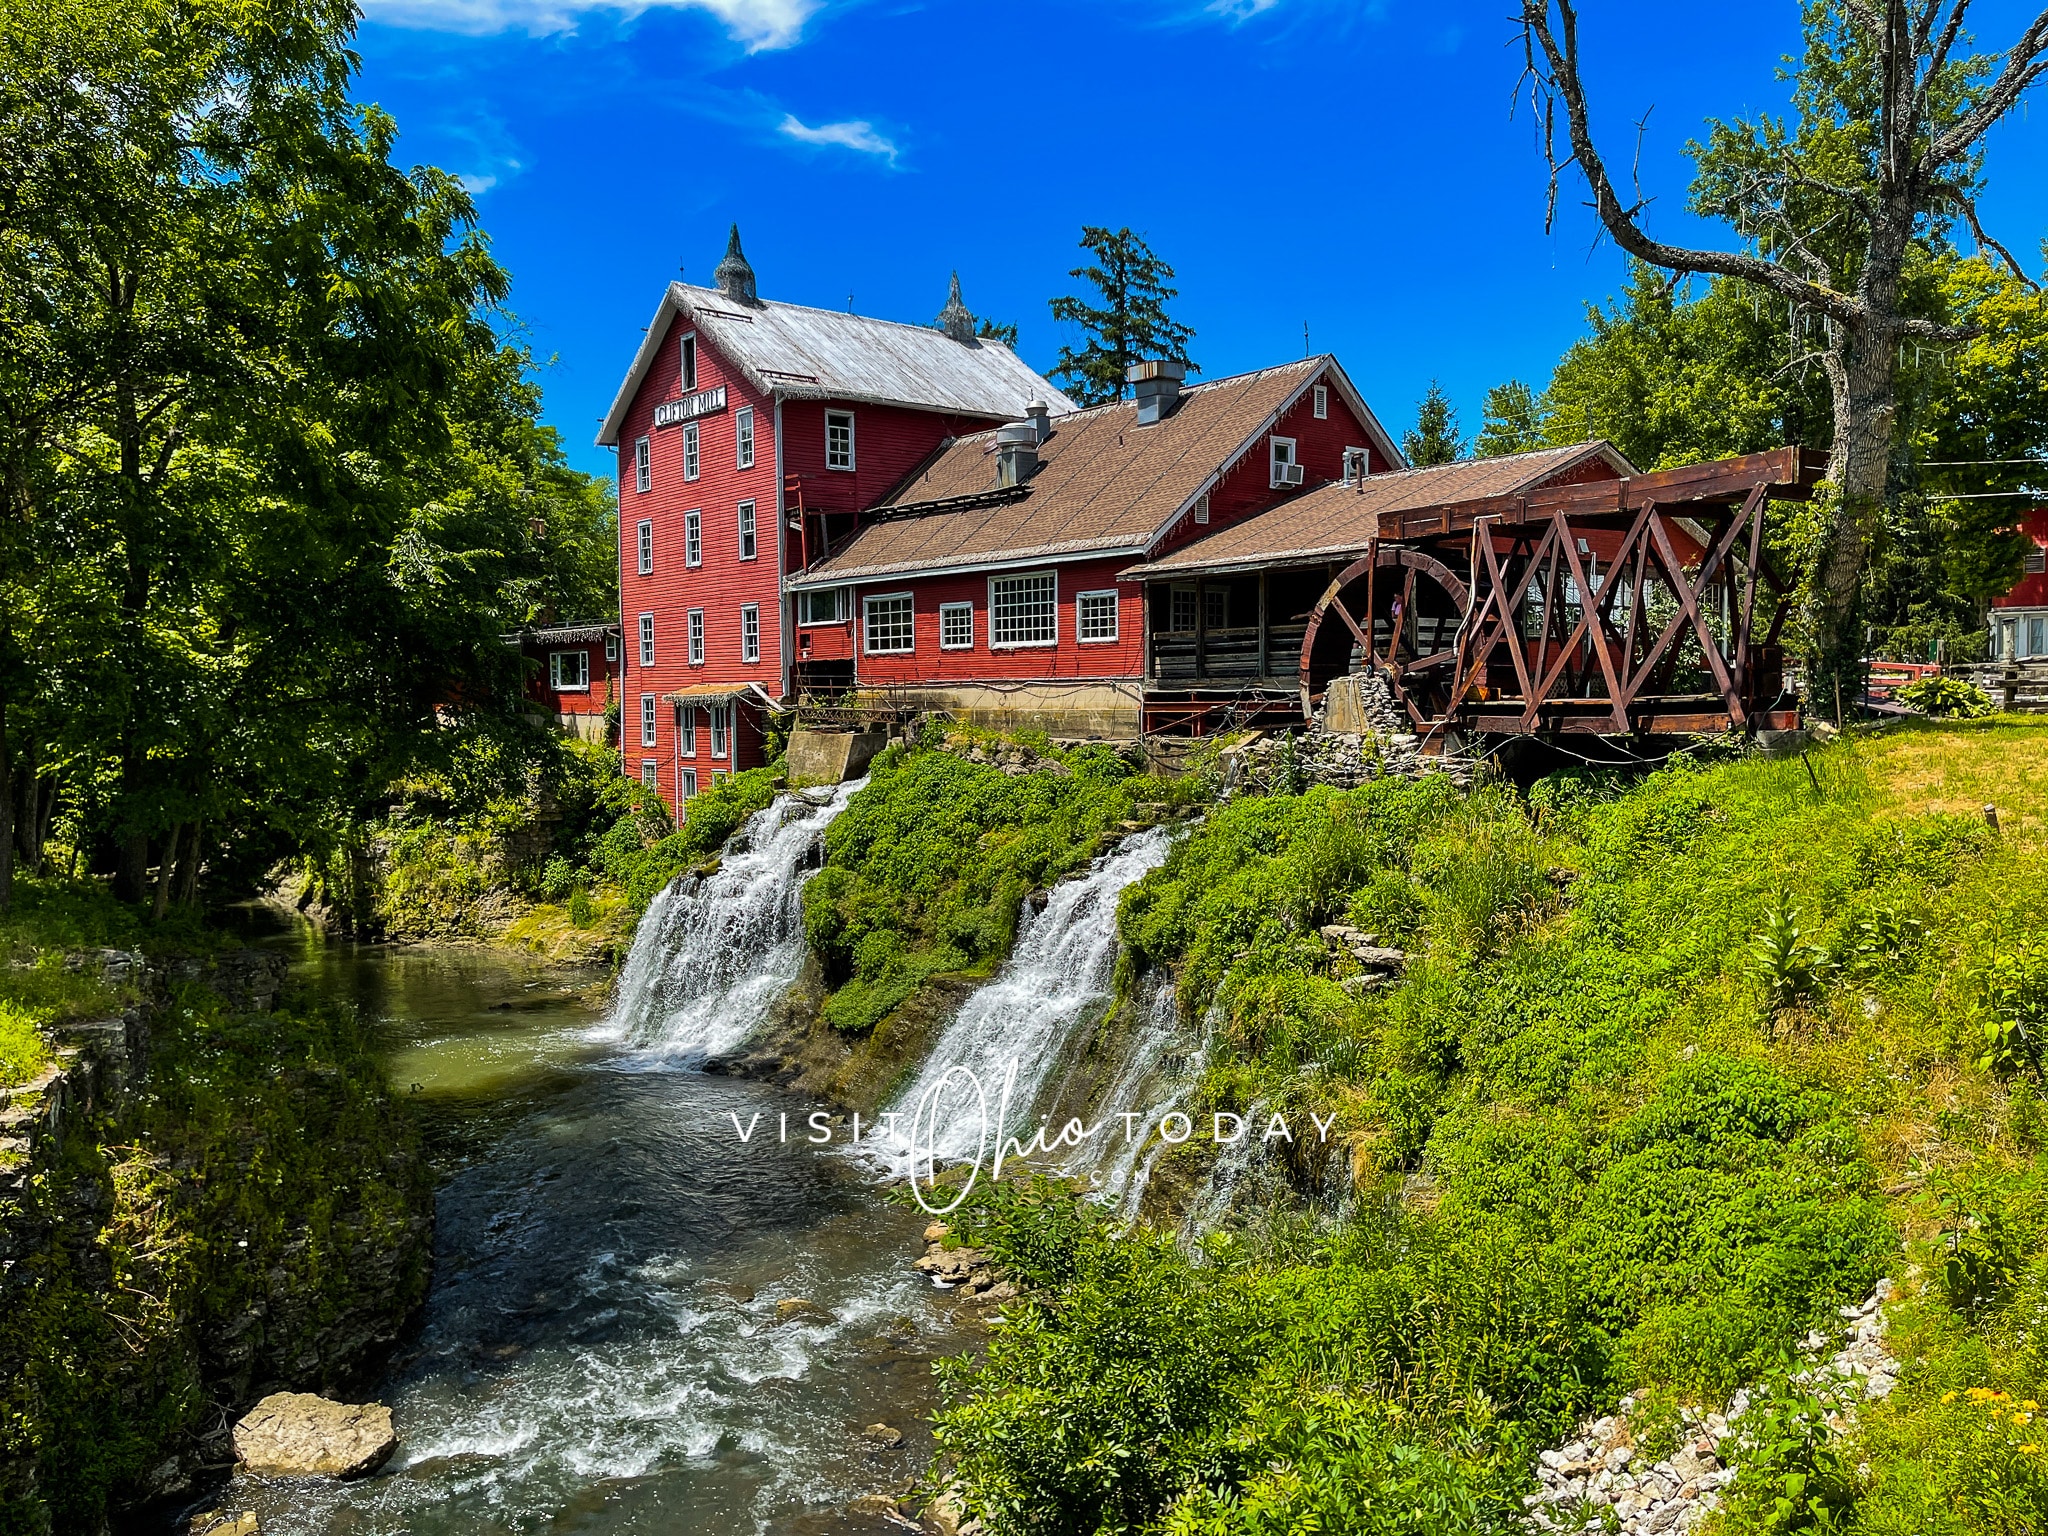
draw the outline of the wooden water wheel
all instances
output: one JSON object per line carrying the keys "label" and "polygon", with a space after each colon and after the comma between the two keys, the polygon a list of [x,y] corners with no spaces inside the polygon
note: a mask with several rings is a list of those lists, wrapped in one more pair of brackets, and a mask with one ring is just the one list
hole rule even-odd
{"label": "wooden water wheel", "polygon": [[1461,626],[1470,607],[1470,591],[1464,580],[1431,554],[1410,546],[1375,545],[1335,577],[1312,609],[1301,653],[1300,675],[1304,715],[1313,716],[1314,703],[1334,678],[1358,671],[1377,670],[1387,681],[1394,696],[1419,731],[1444,721],[1454,701]]}

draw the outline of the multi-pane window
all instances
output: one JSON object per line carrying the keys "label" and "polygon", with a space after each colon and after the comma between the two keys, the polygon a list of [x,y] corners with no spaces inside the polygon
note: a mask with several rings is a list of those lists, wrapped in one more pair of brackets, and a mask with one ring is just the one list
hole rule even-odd
{"label": "multi-pane window", "polygon": [[1176,586],[1171,591],[1170,629],[1175,632],[1189,632],[1195,630],[1198,621],[1197,592],[1193,586]]}
{"label": "multi-pane window", "polygon": [[698,792],[698,776],[695,768],[683,768],[680,773],[682,798],[686,801],[695,797]]}
{"label": "multi-pane window", "polygon": [[637,539],[638,573],[642,575],[651,574],[653,569],[653,525],[651,520],[640,520],[637,525]]}
{"label": "multi-pane window", "polygon": [[697,387],[697,363],[696,340],[695,335],[685,335],[681,341],[681,358],[680,362],[681,388],[684,393],[694,392]]}
{"label": "multi-pane window", "polygon": [[696,567],[702,564],[702,510],[692,510],[685,513],[684,521],[686,566]]}
{"label": "multi-pane window", "polygon": [[550,687],[556,691],[583,691],[588,689],[588,652],[581,649],[550,653]]}
{"label": "multi-pane window", "polygon": [[855,467],[854,417],[852,412],[826,411],[826,464],[828,469],[852,471]]}
{"label": "multi-pane window", "polygon": [[641,746],[652,747],[657,744],[657,695],[650,693],[645,693],[640,696],[640,708]]}
{"label": "multi-pane window", "polygon": [[655,666],[655,624],[654,617],[650,612],[638,616],[640,666],[644,668]]}
{"label": "multi-pane window", "polygon": [[695,757],[697,750],[696,738],[697,732],[697,711],[695,707],[679,705],[677,712],[678,750],[680,756]]}
{"label": "multi-pane window", "polygon": [[714,786],[727,780],[730,776],[730,771],[722,769],[712,769],[712,781]]}
{"label": "multi-pane window", "polygon": [[1012,576],[998,576],[991,579],[990,619],[990,643],[995,646],[1055,644],[1057,640],[1057,582],[1054,572]]}
{"label": "multi-pane window", "polygon": [[1328,413],[1328,387],[1319,384],[1313,387],[1312,394],[1313,398],[1312,403],[1313,415],[1316,419],[1327,419]]}
{"label": "multi-pane window", "polygon": [[728,758],[731,752],[732,712],[737,707],[727,703],[711,706],[710,713],[711,729],[710,754],[713,759]]}
{"label": "multi-pane window", "polygon": [[690,609],[688,613],[688,663],[693,666],[702,665],[705,657],[705,632],[704,613],[702,609]]}
{"label": "multi-pane window", "polygon": [[940,608],[940,644],[942,649],[970,649],[974,642],[974,611],[971,602],[943,603]]}
{"label": "multi-pane window", "polygon": [[636,439],[634,449],[635,479],[636,491],[644,493],[651,489],[651,443],[648,437],[643,436]]}
{"label": "multi-pane window", "polygon": [[620,637],[614,633],[608,633],[605,637],[605,658],[608,663],[615,663],[619,660],[620,652]]}
{"label": "multi-pane window", "polygon": [[760,618],[758,605],[742,605],[741,614],[742,662],[755,663],[760,660]]}
{"label": "multi-pane window", "polygon": [[640,778],[643,786],[651,790],[658,788],[658,759],[643,759],[640,765]]}
{"label": "multi-pane window", "polygon": [[1076,599],[1076,617],[1077,639],[1082,643],[1115,641],[1118,637],[1118,608],[1116,591],[1081,592]]}
{"label": "multi-pane window", "polygon": [[685,425],[683,436],[684,479],[688,481],[699,479],[701,429],[699,423],[691,422]]}
{"label": "multi-pane window", "polygon": [[910,593],[864,599],[865,650],[871,654],[908,653],[914,651],[914,627],[913,600]]}
{"label": "multi-pane window", "polygon": [[799,624],[828,624],[842,622],[847,614],[842,599],[846,589],[840,588],[806,589],[798,594]]}
{"label": "multi-pane window", "polygon": [[1208,586],[1203,589],[1206,628],[1219,629],[1228,627],[1229,613],[1229,591],[1227,587],[1217,586]]}
{"label": "multi-pane window", "polygon": [[736,414],[736,468],[743,470],[753,467],[755,459],[755,442],[754,411],[752,407],[743,407]]}
{"label": "multi-pane window", "polygon": [[757,554],[756,504],[752,500],[740,502],[737,510],[738,532],[738,559],[745,561],[755,560]]}

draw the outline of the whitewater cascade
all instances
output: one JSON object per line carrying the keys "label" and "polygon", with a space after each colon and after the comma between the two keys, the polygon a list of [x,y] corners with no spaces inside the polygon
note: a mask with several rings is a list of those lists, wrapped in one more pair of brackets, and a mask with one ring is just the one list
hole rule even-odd
{"label": "whitewater cascade", "polygon": [[[1170,977],[1154,976],[1150,1004],[1095,1118],[1109,1129],[1092,1139],[1061,1171],[1065,1176],[1088,1178],[1096,1199],[1115,1206],[1125,1222],[1135,1219],[1155,1163],[1169,1145],[1155,1133],[1166,1115],[1183,1111],[1202,1073],[1219,1010],[1212,1006],[1200,1040],[1189,1054],[1187,1034],[1179,1019],[1178,995]],[[1145,1116],[1136,1136],[1125,1135],[1125,1114]]]}
{"label": "whitewater cascade", "polygon": [[662,890],[643,917],[622,973],[615,1004],[602,1029],[627,1045],[678,1059],[698,1059],[737,1047],[761,1024],[771,1006],[797,978],[805,955],[800,891],[820,862],[824,832],[866,780],[838,784],[827,796],[787,792],[752,817],[729,839],[718,871],[704,878],[684,876]]}
{"label": "whitewater cascade", "polygon": [[988,1157],[994,1153],[993,1134],[1008,1070],[1014,1061],[1006,1133],[1029,1143],[1040,1124],[1040,1109],[1056,1089],[1055,1077],[1081,1027],[1098,1018],[1111,993],[1117,945],[1114,917],[1121,892],[1165,860],[1171,842],[1168,831],[1153,829],[1135,835],[1096,862],[1084,876],[1054,886],[1041,913],[1025,906],[1014,950],[992,980],[972,995],[941,1036],[913,1081],[894,1103],[904,1140],[891,1144],[890,1156],[903,1174],[922,1164],[921,1151],[909,1145],[910,1126],[929,1095],[945,1082],[934,1103],[938,1125],[920,1125],[918,1134],[944,1160],[974,1158],[983,1130],[978,1101],[964,1073],[971,1073],[987,1096]]}

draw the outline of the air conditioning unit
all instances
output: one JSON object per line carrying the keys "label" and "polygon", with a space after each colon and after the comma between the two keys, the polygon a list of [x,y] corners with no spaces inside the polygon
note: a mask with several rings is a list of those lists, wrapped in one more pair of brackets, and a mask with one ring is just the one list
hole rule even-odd
{"label": "air conditioning unit", "polygon": [[1272,465],[1271,483],[1274,488],[1300,486],[1304,481],[1304,467],[1298,463],[1286,463]]}

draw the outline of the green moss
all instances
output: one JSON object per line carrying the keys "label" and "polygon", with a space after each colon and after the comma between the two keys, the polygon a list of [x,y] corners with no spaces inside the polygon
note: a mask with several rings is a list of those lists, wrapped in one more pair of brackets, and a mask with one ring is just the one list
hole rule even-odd
{"label": "green moss", "polygon": [[39,1026],[40,1020],[11,1001],[0,999],[0,1088],[11,1087],[30,1081],[47,1066],[50,1058],[47,1043]]}

